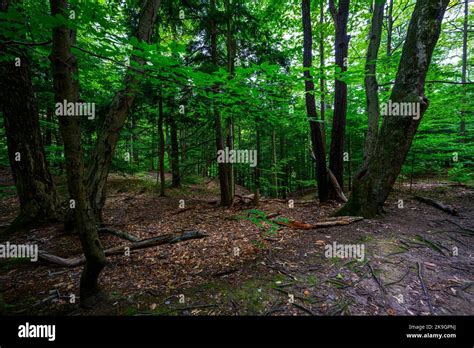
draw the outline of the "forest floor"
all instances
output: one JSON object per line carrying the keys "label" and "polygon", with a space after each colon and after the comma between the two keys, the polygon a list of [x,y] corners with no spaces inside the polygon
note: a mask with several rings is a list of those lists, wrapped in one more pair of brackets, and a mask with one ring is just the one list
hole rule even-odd
{"label": "forest floor", "polygon": [[[130,256],[111,256],[101,275],[101,283],[110,300],[91,310],[80,309],[77,302],[71,303],[71,295],[79,296],[78,284],[82,267],[66,268],[45,263],[9,259],[0,263],[0,313],[9,314],[110,315],[429,315],[430,304],[435,315],[474,315],[474,242],[474,190],[466,186],[426,180],[418,182],[410,193],[408,186],[397,186],[387,202],[385,216],[374,219],[365,219],[349,225],[309,230],[298,230],[283,226],[271,234],[266,234],[248,217],[254,206],[239,202],[231,209],[223,209],[212,203],[218,199],[218,188],[213,180],[203,179],[179,189],[167,190],[168,197],[158,197],[153,179],[113,175],[109,181],[109,195],[104,213],[106,225],[145,238],[186,230],[197,230],[207,234],[205,238],[132,251]],[[40,249],[64,257],[72,257],[82,254],[78,236],[64,233],[60,223],[47,225],[10,237],[10,243],[38,243]],[[294,198],[294,208],[282,200],[263,201],[258,209],[266,214],[277,213],[283,218],[313,224],[335,211],[340,205],[336,203],[320,205],[310,196]],[[364,244],[365,260],[326,258],[324,246],[335,242],[342,244]],[[5,195],[0,202],[0,223],[11,221],[19,209],[16,197]],[[453,216],[413,199],[414,194],[433,198],[458,208],[460,216]],[[105,248],[130,243],[112,235],[100,235]],[[180,210],[180,200],[184,200],[185,208]],[[245,190],[239,187],[238,194],[247,194]],[[0,181],[4,184],[9,181],[3,177]],[[267,228],[275,225],[263,222]],[[295,303],[289,303],[291,294]]]}

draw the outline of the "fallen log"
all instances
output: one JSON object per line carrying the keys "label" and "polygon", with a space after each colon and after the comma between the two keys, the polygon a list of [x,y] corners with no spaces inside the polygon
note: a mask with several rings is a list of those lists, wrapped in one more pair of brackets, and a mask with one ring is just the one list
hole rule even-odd
{"label": "fallen log", "polygon": [[[185,231],[181,233],[168,234],[161,236],[149,238],[137,241],[127,245],[113,247],[105,250],[104,251],[105,256],[109,256],[118,254],[122,254],[125,252],[125,248],[129,248],[128,250],[142,249],[165,244],[172,244],[192,239],[199,239],[208,236],[198,231]],[[41,250],[37,253],[40,259],[66,267],[76,267],[84,264],[86,260],[84,255],[73,258],[64,258],[50,254]]]}
{"label": "fallen log", "polygon": [[317,228],[321,228],[334,226],[343,225],[348,225],[358,221],[363,220],[363,217],[355,216],[341,216],[339,217],[333,217],[327,218],[322,221],[317,222],[314,226]]}
{"label": "fallen log", "polygon": [[248,204],[253,202],[255,198],[255,196],[254,194],[244,195],[234,194],[235,203],[240,203],[240,202],[244,204]]}
{"label": "fallen log", "polygon": [[278,220],[274,221],[276,224],[285,226],[294,229],[308,230],[336,226],[343,225],[347,225],[358,221],[363,220],[363,217],[342,216],[340,217],[330,217],[320,221],[313,225],[306,223],[291,220],[287,222]]}
{"label": "fallen log", "polygon": [[432,199],[426,198],[419,196],[414,196],[414,200],[415,199],[421,202],[432,206],[448,213],[451,215],[456,216],[458,215],[456,208],[438,201],[436,201]]}
{"label": "fallen log", "polygon": [[128,240],[132,242],[136,242],[140,240],[139,238],[135,236],[123,231],[110,228],[106,227],[99,228],[99,233],[106,233],[114,235],[120,238]]}

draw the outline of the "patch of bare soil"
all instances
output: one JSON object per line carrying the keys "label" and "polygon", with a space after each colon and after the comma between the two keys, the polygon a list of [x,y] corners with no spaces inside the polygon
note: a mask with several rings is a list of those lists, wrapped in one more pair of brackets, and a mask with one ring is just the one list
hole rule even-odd
{"label": "patch of bare soil", "polygon": [[[295,198],[293,207],[283,200],[265,200],[257,210],[250,204],[239,201],[231,210],[217,207],[218,189],[213,180],[168,191],[168,197],[159,197],[148,180],[113,176],[109,184],[109,196],[104,214],[108,226],[130,233],[142,239],[180,231],[197,230],[207,234],[206,238],[134,251],[129,255],[111,256],[101,276],[101,284],[111,300],[91,310],[80,309],[78,305],[80,268],[65,268],[44,263],[3,261],[0,265],[0,311],[6,314],[125,315],[423,315],[432,313],[438,315],[473,315],[473,264],[474,206],[473,191],[466,187],[437,183],[416,184],[410,193],[408,187],[397,187],[387,203],[385,216],[376,219],[364,220],[345,226],[305,230],[299,230],[273,223],[279,218],[314,224],[328,216],[340,206],[336,203],[322,205]],[[77,236],[64,234],[60,223],[37,228],[10,239],[11,243],[37,242],[40,249],[65,257],[79,256],[81,249]],[[364,260],[325,257],[325,246],[334,244],[364,245]],[[460,216],[452,216],[438,209],[413,199],[414,194],[433,198],[458,208]],[[115,236],[105,234],[100,236],[105,248],[130,243]],[[13,216],[14,198],[0,202],[1,216]],[[239,188],[240,196],[249,193]]]}

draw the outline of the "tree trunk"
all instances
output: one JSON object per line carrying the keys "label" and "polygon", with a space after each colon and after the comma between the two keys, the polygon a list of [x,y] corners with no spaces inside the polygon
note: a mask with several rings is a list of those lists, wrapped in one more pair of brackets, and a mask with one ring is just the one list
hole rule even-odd
{"label": "tree trunk", "polygon": [[[336,76],[335,85],[334,113],[333,120],[333,125],[331,134],[330,161],[329,167],[335,176],[342,190],[344,189],[343,174],[344,170],[343,159],[345,130],[346,124],[347,102],[347,84],[341,80],[338,76]],[[330,0],[330,7],[334,20],[336,29],[335,46],[335,62],[341,73],[345,72],[347,68],[348,47],[350,38],[347,34],[347,28],[350,0],[339,0],[337,12],[334,4],[334,0]],[[330,197],[336,199],[337,195],[333,186],[330,186]]]}
{"label": "tree trunk", "polygon": [[[220,205],[230,207],[232,203],[230,192],[227,167],[226,163],[218,163],[218,170],[220,187],[221,201]],[[216,0],[211,0],[210,4],[211,6],[210,32],[211,50],[211,60],[216,70],[218,66],[217,47],[217,29],[216,18],[217,14],[216,7]],[[213,104],[213,110],[215,123],[216,149],[218,151],[224,151],[224,139],[220,114],[215,104]],[[213,88],[213,93],[218,94],[218,87],[216,84]]]}
{"label": "tree trunk", "polygon": [[[229,75],[229,79],[232,79],[234,74],[234,63],[236,51],[236,45],[235,41],[233,37],[233,25],[232,10],[231,5],[232,5],[230,0],[226,0],[224,4],[227,18],[227,38],[226,42],[227,50],[227,68]],[[229,151],[234,149],[234,121],[232,115],[227,119],[227,144]],[[234,199],[235,189],[235,169],[233,164],[228,164],[228,174],[230,197],[232,203]]]}
{"label": "tree trunk", "polygon": [[321,127],[323,142],[324,149],[324,153],[326,153],[326,135],[325,118],[325,114],[326,104],[325,106],[326,98],[326,84],[324,74],[325,63],[324,36],[324,6],[325,0],[320,0],[320,17],[319,24],[321,25],[319,41],[319,48],[320,70],[320,109]]}
{"label": "tree trunk", "polygon": [[257,164],[254,169],[255,183],[254,203],[256,207],[258,207],[260,202],[260,176],[261,154],[261,137],[258,125],[258,121],[257,120],[256,135],[256,142],[257,160]]}
{"label": "tree trunk", "polygon": [[[163,122],[164,118],[163,109],[163,101],[162,88],[160,88],[159,95],[159,110],[158,125],[159,147],[158,151],[159,157],[159,161],[158,165],[159,169],[160,191],[160,196],[165,196],[165,187],[166,189],[165,180],[165,169],[164,165],[165,147],[165,139],[163,129]],[[157,178],[158,180],[158,175]]]}
{"label": "tree trunk", "polygon": [[172,182],[172,187],[175,188],[180,187],[181,183],[179,164],[179,152],[178,131],[176,121],[174,116],[170,114],[169,121],[171,144],[171,160]]}
{"label": "tree trunk", "polygon": [[[40,129],[38,107],[32,84],[29,58],[26,52],[20,48],[13,50],[6,45],[0,45],[0,53],[2,57],[10,57],[9,62],[0,64],[0,109],[3,115],[8,148],[8,157],[20,204],[20,213],[9,227],[9,231],[14,231],[42,221],[56,220],[59,216],[59,203],[56,188],[48,168]],[[0,10],[5,13],[8,9],[8,2],[3,0],[0,4]]]}
{"label": "tree trunk", "polygon": [[316,173],[318,189],[318,193],[320,202],[325,202],[328,198],[328,181],[326,161],[325,148],[321,123],[318,119],[314,94],[314,83],[310,71],[312,64],[312,33],[310,7],[310,0],[302,0],[302,16],[304,40],[304,53],[303,60],[305,83],[305,92],[306,109],[310,127],[312,147],[316,160]]}
{"label": "tree trunk", "polygon": [[371,156],[376,145],[380,111],[379,110],[378,85],[376,75],[376,67],[381,39],[385,0],[380,1],[376,1],[373,12],[371,28],[369,34],[369,42],[366,59],[365,69],[366,73],[365,80],[365,87],[368,121],[368,127],[365,141],[364,154],[364,162],[363,166],[367,166],[367,161]]}
{"label": "tree trunk", "polygon": [[[91,163],[87,173],[87,186],[91,200],[92,207],[98,220],[102,222],[102,210],[106,197],[106,183],[112,158],[122,129],[133,104],[138,91],[139,80],[135,73],[127,73],[125,80],[125,88],[115,95],[109,110],[105,118],[101,131],[98,135],[95,147],[91,156]],[[140,41],[150,42],[161,0],[150,0],[143,2],[144,6],[142,9],[135,37]],[[144,60],[134,55],[131,59],[140,66],[143,66]]]}
{"label": "tree trunk", "polygon": [[389,0],[388,8],[387,23],[387,43],[386,52],[387,56],[391,56],[392,52],[392,42],[393,22],[393,0]]}
{"label": "tree trunk", "polygon": [[[83,151],[81,141],[80,118],[76,116],[59,116],[60,129],[64,143],[66,159],[66,168],[68,187],[71,200],[75,205],[74,210],[76,227],[78,232],[86,260],[86,264],[81,276],[80,287],[81,306],[92,307],[100,297],[98,282],[98,277],[106,262],[102,246],[98,236],[96,223],[87,194],[87,190],[84,183],[84,174]],[[74,103],[78,101],[79,96],[76,59],[71,51],[71,30],[64,25],[53,28],[51,58],[54,86],[55,100],[58,104],[65,101]],[[53,16],[67,17],[68,3],[64,0],[50,0],[51,12]]]}
{"label": "tree trunk", "polygon": [[442,20],[449,0],[436,1],[428,0],[419,0],[416,4],[410,22],[395,82],[390,99],[392,103],[409,102],[420,103],[420,112],[419,117],[385,117],[382,124],[377,141],[375,150],[368,162],[367,169],[358,173],[354,179],[352,195],[346,205],[335,214],[339,215],[358,215],[366,217],[372,217],[383,212],[383,206],[403,165],[415,134],[424,113],[428,106],[428,100],[424,94],[424,87],[426,75],[431,61],[432,54],[440,34]]}
{"label": "tree trunk", "polygon": [[[468,30],[468,7],[469,5],[467,0],[465,0],[464,5],[464,11],[463,34],[463,44],[462,67],[462,83],[465,84],[467,80],[467,52]],[[461,110],[460,133],[463,142],[467,141],[466,140],[466,125],[465,118],[467,113],[464,109]],[[467,101],[466,98],[462,98],[461,102],[463,106],[466,105]],[[467,87],[463,84],[462,87],[464,89]],[[466,91],[463,95],[467,95]]]}
{"label": "tree trunk", "polygon": [[278,199],[279,188],[278,187],[278,174],[277,165],[276,144],[276,134],[274,126],[272,129],[271,138],[271,155],[272,153],[271,160],[272,158],[273,183],[275,195]]}

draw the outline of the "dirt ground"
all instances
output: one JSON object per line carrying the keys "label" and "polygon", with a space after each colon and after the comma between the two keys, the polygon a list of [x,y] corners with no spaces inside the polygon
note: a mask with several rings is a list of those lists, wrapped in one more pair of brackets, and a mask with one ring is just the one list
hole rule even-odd
{"label": "dirt ground", "polygon": [[[340,206],[336,203],[321,205],[314,202],[313,196],[295,197],[293,209],[286,201],[265,200],[258,209],[240,201],[231,209],[218,208],[213,202],[218,198],[216,184],[209,179],[174,190],[169,190],[167,198],[157,196],[153,179],[113,176],[109,183],[109,196],[104,213],[107,225],[142,238],[147,238],[178,231],[199,230],[208,236],[202,239],[132,251],[130,256],[120,255],[111,257],[99,280],[110,300],[90,311],[78,307],[80,267],[66,268],[44,263],[9,259],[0,262],[0,312],[4,314],[118,315],[429,315],[473,315],[474,191],[466,186],[456,186],[441,182],[419,182],[410,193],[407,186],[397,186],[386,204],[386,216],[374,219],[366,219],[349,225],[309,230],[297,230],[259,219],[258,214],[272,214],[282,218],[313,224],[332,213]],[[10,243],[37,243],[41,249],[63,257],[72,257],[82,254],[77,236],[65,234],[60,223],[47,225],[9,238]],[[362,244],[365,249],[364,261],[325,257],[325,244],[341,244]],[[6,195],[0,202],[0,223],[10,222],[17,212],[18,204],[16,198]],[[438,209],[413,199],[414,194],[433,198],[458,208],[460,216],[452,216]],[[105,248],[130,243],[111,235],[100,235]],[[180,210],[180,200],[184,200],[185,208]],[[239,189],[238,194],[247,194],[245,190]]]}

